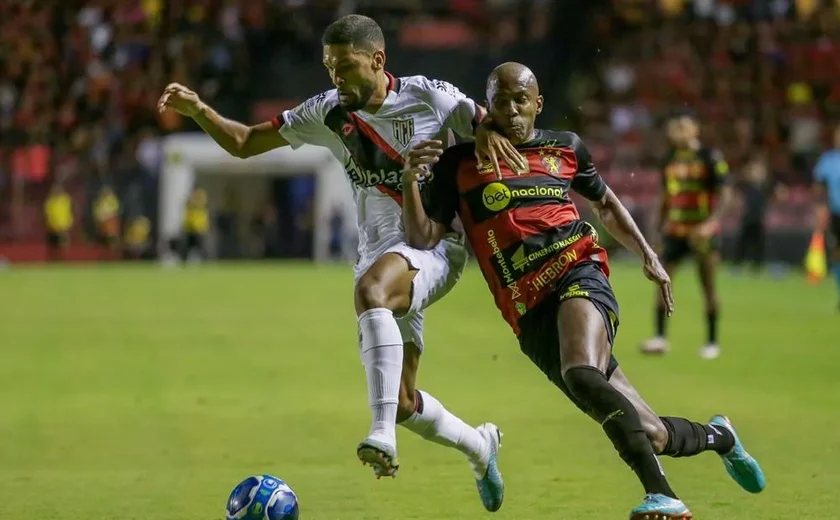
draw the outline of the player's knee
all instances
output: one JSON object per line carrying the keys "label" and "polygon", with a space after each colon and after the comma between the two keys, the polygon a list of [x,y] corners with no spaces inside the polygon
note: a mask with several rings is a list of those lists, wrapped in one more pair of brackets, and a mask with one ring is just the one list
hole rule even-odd
{"label": "player's knee", "polygon": [[666,447],[668,440],[668,433],[664,423],[660,420],[653,422],[645,422],[643,426],[646,435],[653,449],[654,453],[659,454],[663,453]]}
{"label": "player's knee", "polygon": [[355,299],[357,312],[363,312],[367,310],[378,308],[388,308],[388,292],[384,284],[377,278],[364,276],[357,282],[355,290]]}
{"label": "player's knee", "polygon": [[705,302],[707,312],[713,313],[717,313],[719,309],[719,303],[718,299],[716,295],[708,295]]}
{"label": "player's knee", "polygon": [[609,386],[606,376],[600,371],[593,367],[587,366],[574,366],[564,371],[563,376],[563,380],[570,392],[580,404],[588,410],[593,408],[597,401],[603,385]]}

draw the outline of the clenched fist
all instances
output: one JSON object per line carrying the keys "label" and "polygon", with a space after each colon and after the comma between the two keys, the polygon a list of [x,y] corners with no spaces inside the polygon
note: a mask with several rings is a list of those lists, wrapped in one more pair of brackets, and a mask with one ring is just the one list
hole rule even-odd
{"label": "clenched fist", "polygon": [[160,113],[168,109],[174,110],[180,114],[191,118],[201,110],[202,103],[198,95],[190,89],[178,83],[170,83],[165,89],[158,102],[158,109]]}

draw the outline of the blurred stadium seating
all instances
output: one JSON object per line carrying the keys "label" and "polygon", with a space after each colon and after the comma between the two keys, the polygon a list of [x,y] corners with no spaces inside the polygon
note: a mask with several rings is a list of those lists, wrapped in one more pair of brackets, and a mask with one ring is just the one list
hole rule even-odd
{"label": "blurred stadium seating", "polygon": [[190,85],[223,114],[244,121],[261,121],[329,86],[318,56],[320,32],[334,17],[352,11],[373,15],[387,32],[389,67],[396,74],[422,74],[449,80],[480,100],[487,71],[503,60],[522,60],[535,69],[549,103],[542,124],[576,129],[588,140],[602,172],[633,207],[646,208],[658,189],[654,167],[665,146],[660,123],[674,108],[690,107],[702,117],[705,138],[723,150],[736,173],[746,161],[758,157],[766,161],[775,179],[791,187],[787,201],[773,207],[768,218],[771,228],[802,232],[810,226],[810,168],[840,116],[840,84],[831,81],[840,71],[838,8],[833,2],[733,0],[626,0],[581,2],[493,0],[230,0],[139,1],[91,0],[44,8],[37,2],[4,2],[0,7],[3,70],[0,85],[0,247],[43,242],[42,202],[50,184],[64,183],[77,204],[73,243],[84,243],[91,234],[90,202],[103,184],[113,186],[122,202],[122,219],[143,214],[155,222],[161,135],[196,129],[173,112],[158,116],[153,107],[162,87],[171,80]]}

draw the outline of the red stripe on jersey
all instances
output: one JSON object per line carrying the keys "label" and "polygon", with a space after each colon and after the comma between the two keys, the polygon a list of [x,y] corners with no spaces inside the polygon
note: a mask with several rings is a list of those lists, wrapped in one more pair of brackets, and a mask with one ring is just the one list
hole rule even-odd
{"label": "red stripe on jersey", "polygon": [[[396,162],[401,165],[405,162],[401,154],[398,152],[369,125],[353,112],[350,115],[359,132],[368,138],[387,156]],[[402,207],[402,195],[399,193],[383,185],[379,185],[375,187],[381,192],[390,196]],[[393,80],[393,75],[389,77]]]}
{"label": "red stripe on jersey", "polygon": [[404,164],[404,159],[399,152],[398,152],[367,123],[354,113],[351,113],[350,115],[359,131],[373,142],[383,153],[396,162],[400,164]]}
{"label": "red stripe on jersey", "polygon": [[383,185],[377,185],[376,188],[381,192],[391,197],[398,205],[402,206],[403,200],[402,194],[399,193]]}
{"label": "red stripe on jersey", "polygon": [[284,121],[278,116],[274,116],[270,121],[272,125],[275,130],[279,129],[282,125]]}
{"label": "red stripe on jersey", "polygon": [[394,76],[390,73],[386,71],[385,74],[388,80],[387,89],[387,91],[390,91],[395,90],[396,86],[396,80]]}

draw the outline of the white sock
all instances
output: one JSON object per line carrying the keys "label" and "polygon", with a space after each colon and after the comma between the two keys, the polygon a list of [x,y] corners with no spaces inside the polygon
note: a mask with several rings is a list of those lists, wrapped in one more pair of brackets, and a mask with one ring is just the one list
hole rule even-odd
{"label": "white sock", "polygon": [[361,339],[361,348],[362,360],[366,371],[369,402],[373,417],[369,437],[396,446],[396,434],[395,429],[403,360],[403,342],[399,327],[391,311],[384,308],[376,308],[363,312],[358,318],[358,322]]}
{"label": "white sock", "polygon": [[475,429],[450,412],[435,398],[426,392],[418,390],[418,410],[400,424],[409,430],[434,443],[456,449],[466,455],[471,462],[480,466],[486,467],[490,452],[486,439]]}

